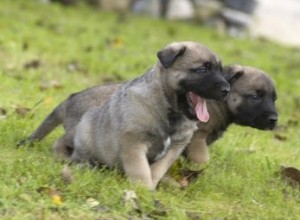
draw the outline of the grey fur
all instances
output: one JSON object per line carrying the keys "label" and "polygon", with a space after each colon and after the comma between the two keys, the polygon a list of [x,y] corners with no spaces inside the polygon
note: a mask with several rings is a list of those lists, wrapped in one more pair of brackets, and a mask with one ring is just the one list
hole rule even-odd
{"label": "grey fur", "polygon": [[[151,189],[155,188],[160,179],[189,142],[196,127],[195,117],[189,108],[186,92],[191,91],[200,94],[203,98],[223,100],[229,90],[229,86],[221,72],[220,60],[207,48],[194,42],[177,42],[167,46],[157,53],[159,61],[152,69],[136,79],[126,83],[101,86],[97,86],[72,95],[57,107],[53,111],[42,123],[39,128],[26,140],[30,142],[42,139],[59,124],[63,123],[66,134],[57,140],[53,147],[56,154],[69,158],[72,153],[72,159],[78,161],[87,161],[105,164],[112,167],[117,166],[124,170],[133,181],[140,181]],[[75,142],[76,147],[73,153],[73,140],[75,128],[82,116],[81,121],[76,129]],[[208,73],[194,73],[195,69],[205,67]]]}
{"label": "grey fur", "polygon": [[[118,167],[124,171],[131,181],[142,183],[150,189],[155,189],[159,181],[188,144],[194,132],[197,128],[197,123],[188,95],[190,91],[205,98],[211,98],[223,100],[227,94],[229,85],[222,76],[220,63],[218,59],[208,48],[193,42],[177,42],[168,45],[158,52],[159,62],[151,69],[143,75],[122,85],[102,106],[92,108],[84,114],[76,128],[74,140],[74,150],[70,160],[82,162],[90,161],[106,165],[110,167]],[[200,67],[208,66],[203,73],[193,70]],[[165,145],[170,138],[170,146]]]}

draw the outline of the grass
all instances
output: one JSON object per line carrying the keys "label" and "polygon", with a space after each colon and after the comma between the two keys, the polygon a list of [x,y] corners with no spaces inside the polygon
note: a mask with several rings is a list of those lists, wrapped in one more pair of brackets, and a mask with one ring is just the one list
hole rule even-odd
{"label": "grass", "polygon": [[[156,20],[144,17],[129,16],[119,16],[112,13],[98,11],[85,6],[65,7],[55,4],[41,4],[36,1],[2,0],[0,4],[0,107],[7,112],[0,121],[0,141],[1,145],[0,164],[0,219],[145,219],[149,218],[172,219],[299,219],[300,207],[300,193],[298,188],[293,188],[284,182],[278,174],[281,165],[288,165],[300,168],[299,128],[300,86],[299,60],[300,49],[288,48],[263,40],[230,38],[196,24]],[[131,186],[120,173],[110,170],[91,169],[83,166],[70,165],[75,181],[68,185],[64,185],[61,173],[64,164],[52,157],[51,150],[52,143],[62,132],[62,128],[58,129],[33,148],[16,149],[16,142],[29,135],[52,109],[70,94],[106,81],[114,81],[130,79],[141,74],[156,61],[156,52],[167,43],[181,40],[192,40],[201,42],[209,47],[220,56],[225,64],[236,63],[255,66],[264,70],[270,74],[276,83],[278,95],[277,105],[280,116],[278,130],[271,132],[264,132],[253,129],[231,126],[223,138],[216,142],[210,150],[212,159],[206,167],[205,173],[183,190],[164,184],[153,194],[140,186]],[[134,190],[138,196],[136,200],[123,202],[124,190]],[[173,170],[179,167],[192,165],[180,160]],[[27,109],[31,110],[26,114],[16,113]],[[139,208],[134,208],[134,201],[138,202]],[[55,194],[63,201],[55,201]]]}

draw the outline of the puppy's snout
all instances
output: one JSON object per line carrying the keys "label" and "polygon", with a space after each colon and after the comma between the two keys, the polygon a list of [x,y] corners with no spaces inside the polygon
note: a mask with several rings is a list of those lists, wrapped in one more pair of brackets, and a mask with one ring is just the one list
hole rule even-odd
{"label": "puppy's snout", "polygon": [[270,115],[268,118],[268,122],[269,124],[272,128],[276,126],[278,118],[276,114],[272,114],[274,115]]}

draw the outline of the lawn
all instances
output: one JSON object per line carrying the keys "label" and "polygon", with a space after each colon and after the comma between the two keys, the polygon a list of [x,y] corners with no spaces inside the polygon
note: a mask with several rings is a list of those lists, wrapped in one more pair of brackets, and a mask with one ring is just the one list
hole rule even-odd
{"label": "lawn", "polygon": [[[0,219],[247,219],[300,219],[300,194],[299,187],[291,187],[280,175],[281,165],[300,168],[299,128],[300,106],[300,49],[283,47],[263,39],[236,39],[217,33],[198,24],[182,22],[172,22],[129,15],[119,15],[108,12],[104,12],[82,5],[75,7],[66,7],[56,4],[42,4],[32,0],[0,0],[0,141],[1,145],[0,164]],[[55,139],[63,132],[62,128],[57,129],[34,147],[16,148],[18,141],[30,134],[56,105],[62,101],[70,94],[91,86],[110,81],[121,81],[130,79],[141,74],[156,62],[156,52],[170,41],[192,40],[200,42],[208,46],[221,57],[224,64],[238,63],[255,66],[266,71],[275,80],[278,95],[277,106],[279,114],[279,125],[275,131],[261,131],[245,127],[231,126],[222,138],[210,147],[211,161],[203,166],[204,170],[200,176],[183,189],[178,188],[170,184],[161,184],[156,192],[151,192],[140,186],[131,185],[123,175],[114,170],[94,169],[74,164],[68,166],[75,180],[70,184],[65,184],[62,171],[65,164],[52,156],[51,147]],[[172,169],[172,175],[180,179],[179,171],[185,167],[196,168],[181,158]],[[124,198],[125,193],[135,192],[136,198]]]}

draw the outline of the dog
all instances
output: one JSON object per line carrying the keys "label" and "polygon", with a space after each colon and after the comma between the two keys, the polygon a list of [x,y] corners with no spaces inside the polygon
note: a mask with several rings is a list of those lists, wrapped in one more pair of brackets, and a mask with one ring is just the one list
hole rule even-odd
{"label": "dog", "polygon": [[121,168],[131,181],[140,183],[152,190],[156,188],[157,184],[190,141],[197,126],[197,120],[206,123],[209,119],[206,103],[206,99],[215,99],[223,102],[229,94],[230,87],[222,73],[222,66],[219,58],[206,47],[194,42],[175,42],[168,45],[157,53],[158,63],[140,77],[121,85],[103,105],[88,110],[82,117],[75,130],[74,139],[74,148],[70,160],[80,162],[89,162],[95,164],[103,164],[109,167]]}
{"label": "dog", "polygon": [[262,130],[270,130],[274,129],[277,123],[278,117],[275,104],[277,97],[274,83],[268,75],[261,70],[253,67],[237,65],[231,65],[224,68],[225,77],[230,84],[231,89],[230,94],[226,102],[221,102],[213,100],[207,100],[208,111],[210,115],[210,120],[206,123],[198,122],[198,130],[195,132],[191,141],[186,148],[184,154],[189,160],[199,164],[209,161],[208,146],[221,137],[224,131],[233,123],[244,126],[248,126]]}

